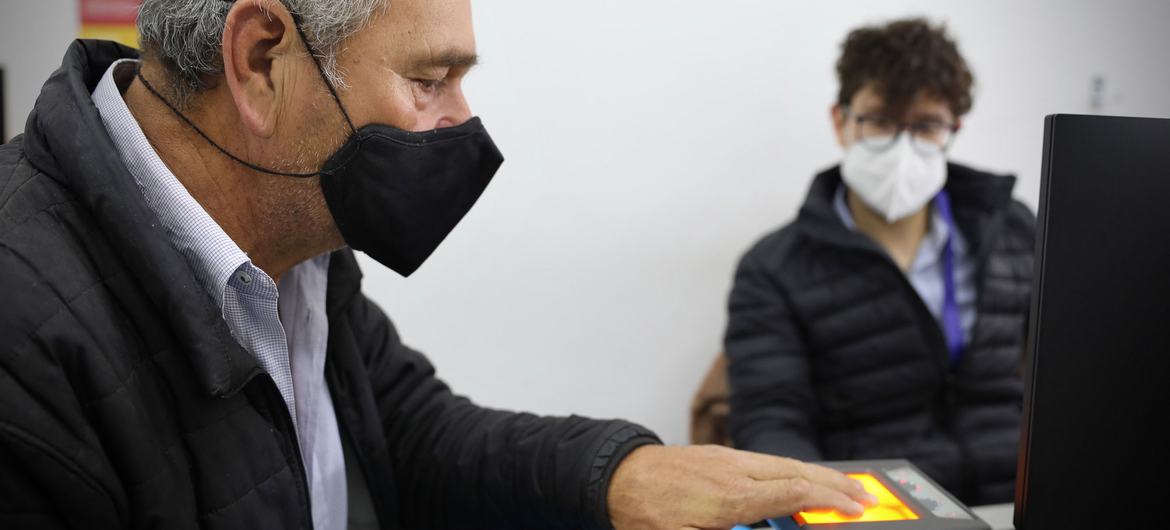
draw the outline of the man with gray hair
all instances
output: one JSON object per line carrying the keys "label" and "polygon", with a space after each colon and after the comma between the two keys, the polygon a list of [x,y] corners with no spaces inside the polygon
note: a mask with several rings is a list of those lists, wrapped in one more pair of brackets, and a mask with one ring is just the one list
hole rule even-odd
{"label": "man with gray hair", "polygon": [[0,149],[0,475],[0,528],[204,528],[208,529],[481,528],[722,528],[817,507],[857,513],[872,500],[856,482],[818,465],[712,447],[663,447],[652,432],[628,422],[544,417],[481,408],[449,391],[422,355],[402,344],[389,319],[362,294],[353,249],[406,276],[416,270],[476,201],[504,159],[463,97],[460,81],[476,61],[469,0],[145,0],[139,19],[143,53],[108,42],[76,41],[44,87],[22,135]]}

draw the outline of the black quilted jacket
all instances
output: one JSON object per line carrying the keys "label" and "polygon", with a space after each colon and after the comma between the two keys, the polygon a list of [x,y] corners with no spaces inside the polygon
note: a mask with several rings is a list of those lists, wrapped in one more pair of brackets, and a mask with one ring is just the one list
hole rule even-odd
{"label": "black quilted jacket", "polygon": [[[44,88],[21,136],[0,148],[0,528],[311,529],[305,478],[288,413],[273,382],[231,336],[214,302],[198,284],[190,267],[168,239],[119,158],[88,95],[110,63],[135,52],[108,42],[76,41]],[[650,432],[626,422],[542,417],[484,409],[452,394],[422,355],[403,345],[388,318],[360,292],[360,272],[349,250],[332,255],[327,298],[329,329],[326,373],[352,472],[362,475],[381,528],[607,528],[604,499],[611,472],[630,449],[657,440]]]}
{"label": "black quilted jacket", "polygon": [[1022,396],[1020,369],[1033,270],[1034,216],[1010,195],[1016,179],[982,173],[958,164],[949,164],[947,188],[953,202],[956,221],[977,258],[977,318],[973,335],[959,366],[951,372],[943,331],[902,272],[873,240],[844,226],[832,206],[833,194],[842,181],[837,167],[818,175],[795,222],[763,238],[741,259],[729,303],[729,322],[725,339],[731,390],[730,433],[738,448],[811,460],[907,458],[970,505],[1012,501]]}

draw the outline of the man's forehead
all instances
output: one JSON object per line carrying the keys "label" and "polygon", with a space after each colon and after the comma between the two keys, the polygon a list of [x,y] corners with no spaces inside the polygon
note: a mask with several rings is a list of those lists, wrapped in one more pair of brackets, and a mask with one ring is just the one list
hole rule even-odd
{"label": "man's forehead", "polygon": [[382,31],[387,43],[395,50],[397,55],[414,66],[422,67],[433,66],[473,66],[477,61],[474,33],[471,22],[470,2],[466,0],[389,0],[390,4],[383,18],[384,25]]}

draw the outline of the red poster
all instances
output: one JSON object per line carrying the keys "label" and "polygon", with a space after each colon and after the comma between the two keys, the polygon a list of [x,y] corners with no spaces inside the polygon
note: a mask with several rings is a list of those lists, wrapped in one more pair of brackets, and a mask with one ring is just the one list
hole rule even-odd
{"label": "red poster", "polygon": [[141,0],[80,0],[81,20],[83,24],[97,23],[102,24],[135,24]]}
{"label": "red poster", "polygon": [[82,38],[92,38],[118,41],[129,46],[137,46],[136,20],[141,0],[80,0],[81,34]]}

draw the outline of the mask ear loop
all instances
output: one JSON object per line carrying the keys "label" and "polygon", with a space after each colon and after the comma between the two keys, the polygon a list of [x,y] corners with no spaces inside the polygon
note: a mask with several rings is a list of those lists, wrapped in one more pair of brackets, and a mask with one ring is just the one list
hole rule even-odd
{"label": "mask ear loop", "polygon": [[[135,74],[137,78],[149,92],[166,105],[171,112],[198,134],[207,142],[227,157],[240,164],[256,171],[268,174],[297,178],[309,178],[321,175],[320,171],[307,173],[285,172],[270,169],[245,161],[227,150],[214,141],[193,122],[182,113],[149,82],[142,74],[140,65],[136,70]],[[310,57],[313,61],[320,77],[326,86],[342,114],[352,134],[357,132],[350,117],[342,104],[336,91],[325,75],[319,59],[306,37],[301,27],[301,20],[298,14],[289,10],[296,30]]]}
{"label": "mask ear loop", "polygon": [[[303,30],[301,18],[298,13],[289,10],[294,22],[294,26],[310,57],[313,61],[319,76],[329,91],[337,106],[351,131],[351,136],[356,136],[357,130],[344,106],[340,100],[335,88],[324,73],[324,70],[316,52],[307,38]],[[346,167],[356,154],[356,151],[350,151],[348,155],[339,167]],[[315,174],[322,175],[334,172],[336,168],[332,170],[322,170]]]}
{"label": "mask ear loop", "polygon": [[333,85],[325,75],[320,61],[314,49],[307,38],[303,30],[300,15],[290,10],[290,14],[293,19],[295,28],[310,57],[313,61],[320,77],[328,89],[344,118],[351,131],[351,134],[356,134],[357,130],[342,103]]}

